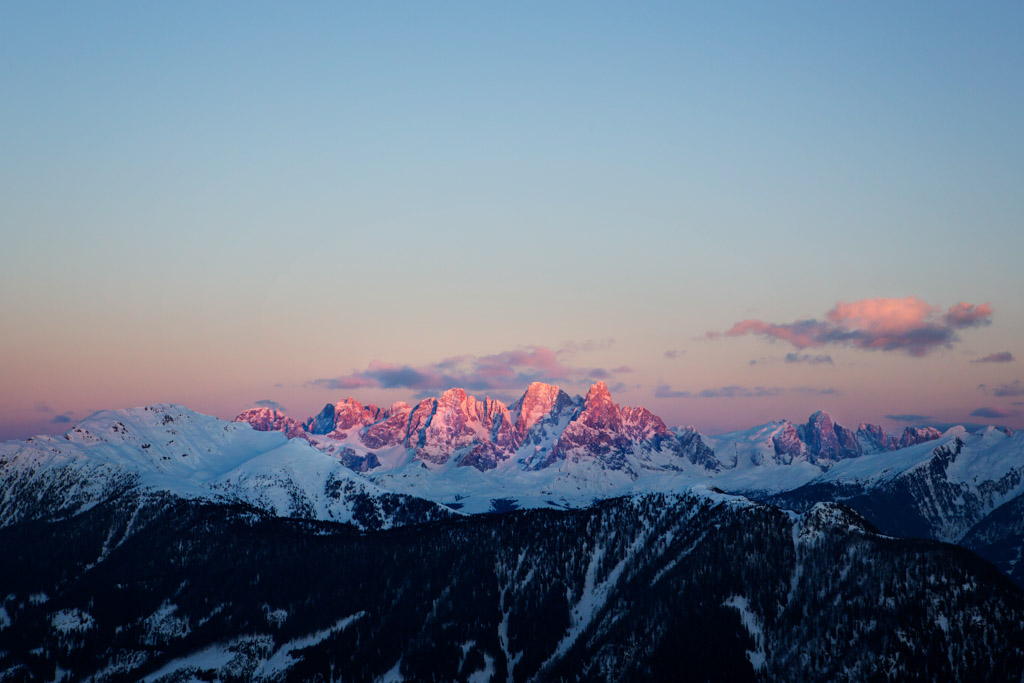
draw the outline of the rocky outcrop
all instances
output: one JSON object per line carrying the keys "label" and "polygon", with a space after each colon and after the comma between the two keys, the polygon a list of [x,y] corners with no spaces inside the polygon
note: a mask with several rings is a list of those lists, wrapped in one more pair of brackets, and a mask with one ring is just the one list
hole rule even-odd
{"label": "rocky outcrop", "polygon": [[475,453],[468,463],[481,469],[490,469],[513,455],[516,447],[509,410],[503,403],[488,397],[480,401],[460,388],[447,390],[438,399],[427,399],[419,404],[411,417],[408,447],[414,449],[416,457],[429,463],[444,464],[454,455],[464,455],[471,450]]}
{"label": "rocky outcrop", "polygon": [[613,403],[608,389],[604,382],[596,382],[590,389],[585,399],[583,409],[576,418],[569,423],[558,439],[546,465],[558,459],[564,459],[574,452],[585,457],[599,457],[614,469],[622,468],[621,455],[630,447],[631,441],[624,428],[623,419],[619,406]]}
{"label": "rocky outcrop", "polygon": [[906,427],[895,448],[903,448],[921,443],[938,439],[942,435],[938,429],[931,427]]}
{"label": "rocky outcrop", "polygon": [[534,462],[533,466],[539,468],[547,467],[560,460],[593,461],[610,470],[623,470],[635,476],[638,468],[665,469],[678,469],[687,461],[711,469],[718,468],[713,453],[694,430],[683,431],[682,436],[668,429],[661,419],[643,407],[621,407],[613,402],[610,392],[604,382],[596,382],[590,389],[578,414],[565,427],[550,453]]}
{"label": "rocky outcrop", "polygon": [[406,402],[396,402],[384,414],[383,419],[367,427],[360,435],[363,444],[372,449],[378,449],[391,447],[403,444],[407,438],[412,410]]}
{"label": "rocky outcrop", "polygon": [[547,455],[561,431],[583,409],[583,400],[579,397],[571,397],[557,386],[538,382],[530,384],[523,396],[510,406],[510,414],[513,420],[513,436],[519,449],[532,448],[533,452],[530,457]]}
{"label": "rocky outcrop", "polygon": [[859,456],[862,452],[856,436],[852,431],[833,422],[829,414],[823,411],[818,411],[811,415],[806,425],[798,428],[800,438],[806,446],[806,451],[809,457],[810,462],[827,461],[834,462],[842,459]]}
{"label": "rocky outcrop", "polygon": [[347,437],[347,431],[355,427],[360,428],[375,423],[383,416],[381,409],[372,404],[364,406],[350,396],[343,401],[333,404],[327,404],[319,414],[306,422],[303,426],[310,434],[327,435],[340,440]]}
{"label": "rocky outcrop", "polygon": [[873,453],[889,451],[896,447],[897,442],[895,437],[886,434],[882,426],[864,423],[861,423],[858,427],[856,434],[861,445],[862,453]]}
{"label": "rocky outcrop", "polygon": [[245,422],[251,425],[256,431],[279,431],[284,433],[290,438],[306,438],[307,434],[302,424],[280,411],[265,407],[247,409],[234,418],[234,422]]}
{"label": "rocky outcrop", "polygon": [[811,463],[827,466],[844,459],[857,457],[867,453],[886,452],[936,439],[942,434],[932,427],[907,427],[901,437],[886,434],[882,427],[861,422],[856,432],[834,422],[828,412],[818,411],[811,415],[807,423],[802,425],[794,425],[786,421],[782,422],[782,428],[772,437],[777,460],[782,464],[788,464],[795,460],[805,460]]}

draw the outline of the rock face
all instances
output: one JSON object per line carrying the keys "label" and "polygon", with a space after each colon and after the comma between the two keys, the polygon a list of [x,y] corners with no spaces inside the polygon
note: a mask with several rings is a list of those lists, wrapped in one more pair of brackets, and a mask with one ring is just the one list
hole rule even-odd
{"label": "rock face", "polygon": [[410,416],[413,410],[406,402],[396,402],[384,414],[383,419],[367,427],[361,434],[361,440],[369,448],[378,449],[396,446],[404,443],[409,428]]}
{"label": "rock face", "polygon": [[859,456],[862,452],[856,437],[853,432],[846,428],[834,423],[829,414],[823,411],[818,411],[811,415],[806,425],[801,426],[798,430],[801,439],[807,446],[807,453],[812,463],[822,460],[834,462],[842,459]]}
{"label": "rock face", "polygon": [[870,453],[885,452],[893,449],[895,445],[895,441],[894,437],[887,435],[881,426],[865,423],[861,423],[857,430],[857,437],[860,442],[863,453]]}
{"label": "rock face", "polygon": [[488,397],[481,401],[460,389],[449,389],[437,399],[428,399],[422,402],[413,413],[407,446],[413,449],[417,458],[437,465],[444,464],[455,455],[469,455],[469,460],[460,464],[475,466],[480,470],[492,469],[500,462],[512,456],[516,446],[509,409],[501,402]]}
{"label": "rock face", "polygon": [[251,425],[258,431],[279,431],[285,433],[288,438],[304,438],[308,435],[302,424],[279,411],[264,407],[259,407],[246,410],[239,414],[233,421],[238,422],[245,422]]}
{"label": "rock face", "polygon": [[938,439],[941,435],[940,431],[932,427],[906,427],[903,434],[899,440],[898,445],[894,446],[893,450],[896,448],[903,448],[921,443]]}
{"label": "rock face", "polygon": [[683,431],[681,435],[669,430],[661,419],[643,407],[621,407],[613,402],[605,382],[596,382],[590,389],[579,412],[562,431],[550,453],[533,464],[538,468],[547,467],[560,460],[583,461],[595,461],[605,469],[625,471],[635,476],[638,469],[680,469],[685,461],[710,469],[718,467],[713,454],[694,430]]}
{"label": "rock face", "polygon": [[[621,468],[623,452],[631,446],[624,424],[623,416],[618,405],[613,403],[608,389],[604,382],[599,382],[591,386],[585,399],[583,409],[576,418],[569,423],[558,439],[549,459],[543,463],[548,465],[555,460],[568,458],[571,453],[577,457],[597,457],[608,463],[613,469]],[[667,432],[662,422],[661,429]]]}
{"label": "rock face", "polygon": [[[310,434],[375,450],[404,448],[411,457],[434,468],[451,463],[487,471],[518,457],[528,469],[542,469],[563,461],[592,463],[606,469],[636,474],[639,469],[678,469],[685,461],[715,472],[737,465],[732,461],[722,461],[693,428],[670,430],[660,418],[644,407],[618,406],[604,382],[593,383],[585,398],[571,397],[557,386],[535,381],[511,407],[489,397],[480,399],[457,387],[435,398],[426,398],[414,407],[400,401],[385,410],[349,398],[327,406],[317,415],[301,424],[277,411],[264,408],[245,411],[235,420],[248,422],[261,431],[276,430],[317,443]],[[907,427],[900,436],[886,434],[880,426],[862,423],[855,432],[834,422],[828,412],[816,411],[805,424],[794,424],[784,420],[766,425],[767,450],[753,455],[753,465],[807,462],[824,470],[845,459],[896,450],[939,438],[941,432],[931,427]],[[376,468],[378,459],[345,459],[357,471]],[[338,450],[327,445],[326,450],[334,455]]]}
{"label": "rock face", "polygon": [[[251,423],[258,431],[290,431],[289,435],[314,435],[351,444],[354,439],[372,451],[402,447],[414,458],[435,468],[451,462],[486,472],[519,455],[530,469],[541,469],[567,459],[593,462],[605,468],[635,473],[637,468],[676,469],[686,460],[712,470],[718,467],[714,454],[693,428],[672,432],[660,418],[645,408],[615,405],[605,382],[593,384],[585,398],[573,398],[556,386],[535,381],[511,407],[489,397],[480,399],[459,388],[451,389],[436,398],[426,398],[414,407],[398,402],[385,411],[349,398],[328,406],[303,424],[269,412],[247,411],[235,419]],[[355,460],[350,456],[342,461],[361,472],[376,467],[377,460]],[[320,444],[328,452],[336,455],[342,451]]]}
{"label": "rock face", "polygon": [[788,422],[782,422],[782,428],[773,438],[776,455],[781,464],[788,464],[795,460],[805,460],[813,464],[829,465],[845,459],[857,457],[867,453],[887,452],[939,438],[942,434],[932,427],[907,427],[901,437],[886,434],[882,427],[861,422],[856,432],[834,422],[828,412],[818,411],[811,415],[807,423],[802,425],[794,425]]}
{"label": "rock face", "polygon": [[579,397],[571,397],[557,386],[534,382],[527,389],[523,396],[511,405],[510,410],[514,423],[513,434],[519,449],[527,454],[527,459],[531,461],[540,461],[549,455],[558,437],[569,422],[575,418],[583,408],[583,400]]}
{"label": "rock face", "polygon": [[306,422],[304,426],[309,433],[323,435],[328,435],[338,439],[344,439],[347,435],[346,431],[355,427],[362,427],[372,424],[380,419],[382,412],[380,408],[371,404],[365,407],[353,398],[349,397],[343,401],[333,404],[327,404],[319,414]]}

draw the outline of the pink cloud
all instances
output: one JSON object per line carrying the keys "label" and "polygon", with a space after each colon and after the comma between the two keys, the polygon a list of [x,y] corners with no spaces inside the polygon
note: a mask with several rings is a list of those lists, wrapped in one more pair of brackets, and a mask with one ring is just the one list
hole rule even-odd
{"label": "pink cloud", "polygon": [[[824,320],[808,319],[785,323],[775,323],[759,320],[743,320],[733,325],[724,335],[731,337],[753,334],[773,340],[785,341],[800,349],[836,344],[866,350],[900,351],[919,357],[939,348],[949,348],[957,339],[956,330],[990,324],[992,312],[989,304],[958,303],[944,312],[911,295],[902,299],[886,298],[867,299],[853,302],[838,302],[835,307],[826,313]],[[722,333],[710,332],[705,336],[710,339],[719,338]]]}
{"label": "pink cloud", "polygon": [[1011,352],[1007,351],[1002,352],[996,352],[971,361],[973,363],[1002,363],[1013,362],[1015,359]]}
{"label": "pink cloud", "polygon": [[1016,411],[993,407],[983,407],[975,410],[970,413],[971,416],[976,417],[991,418],[995,419],[1002,418],[1014,417],[1020,414]]}
{"label": "pink cloud", "polygon": [[587,343],[555,351],[543,346],[532,346],[483,356],[467,355],[449,357],[431,364],[415,366],[374,361],[364,370],[354,371],[348,375],[314,380],[307,384],[330,389],[377,388],[405,388],[425,392],[434,392],[456,387],[469,389],[498,391],[525,388],[530,382],[539,381],[578,384],[597,379],[608,379],[617,374],[632,372],[626,365],[612,369],[575,367],[558,359],[586,349]]}
{"label": "pink cloud", "polygon": [[668,385],[663,385],[656,386],[654,394],[656,398],[754,398],[773,397],[788,393],[812,395],[838,395],[838,391],[833,387],[822,388],[802,386],[793,387],[763,386],[747,387],[734,385],[705,389],[695,392],[683,390],[674,390]]}
{"label": "pink cloud", "polygon": [[990,323],[992,313],[990,304],[974,305],[962,302],[951,307],[944,317],[948,324],[957,328],[961,328],[986,325]]}

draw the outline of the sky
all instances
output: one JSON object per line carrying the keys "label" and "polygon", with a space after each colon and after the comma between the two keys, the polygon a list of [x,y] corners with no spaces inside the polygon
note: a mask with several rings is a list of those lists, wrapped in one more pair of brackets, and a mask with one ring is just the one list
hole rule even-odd
{"label": "sky", "polygon": [[646,406],[672,424],[715,433],[826,409],[841,424],[995,423],[1024,428],[1024,52],[1022,3],[404,3],[107,3],[0,3],[0,440],[64,431],[96,410],[173,402],[228,419],[251,405],[278,406],[301,419],[348,395],[380,405],[434,395],[456,381],[475,393],[512,401],[535,379],[582,394],[595,379],[607,382],[617,403]]}

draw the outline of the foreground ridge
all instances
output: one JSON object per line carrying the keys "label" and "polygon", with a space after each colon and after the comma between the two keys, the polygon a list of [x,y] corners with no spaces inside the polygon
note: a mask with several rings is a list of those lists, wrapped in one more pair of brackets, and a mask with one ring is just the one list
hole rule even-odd
{"label": "foreground ridge", "polygon": [[[0,673],[22,680],[180,681],[202,679],[270,681],[341,680],[609,680],[674,679],[682,671],[698,680],[863,680],[880,675],[907,680],[1008,679],[1024,669],[1024,594],[975,556],[948,545],[879,537],[850,509],[822,503],[798,515],[698,488],[686,494],[650,494],[608,500],[583,511],[534,510],[357,535],[342,527],[269,517],[189,500],[142,507],[127,517],[112,500],[77,516],[41,527],[16,526],[0,530],[0,543],[19,552],[0,557],[0,575],[7,577],[0,645]],[[128,523],[139,529],[105,553],[105,538]],[[145,561],[167,569],[156,573],[139,571]]]}

